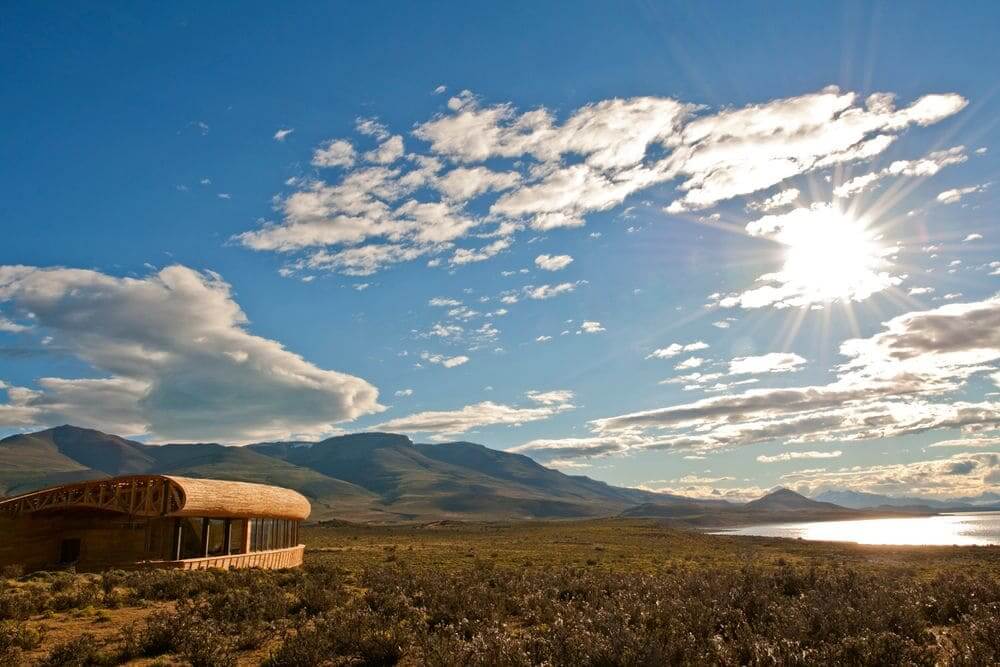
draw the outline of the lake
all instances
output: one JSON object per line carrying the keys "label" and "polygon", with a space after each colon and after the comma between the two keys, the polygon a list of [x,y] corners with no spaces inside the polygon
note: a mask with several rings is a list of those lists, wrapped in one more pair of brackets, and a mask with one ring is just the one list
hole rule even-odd
{"label": "lake", "polygon": [[714,534],[797,538],[820,541],[837,541],[879,545],[991,545],[1000,544],[1000,512],[971,512],[921,517],[769,524],[749,526],[719,531]]}

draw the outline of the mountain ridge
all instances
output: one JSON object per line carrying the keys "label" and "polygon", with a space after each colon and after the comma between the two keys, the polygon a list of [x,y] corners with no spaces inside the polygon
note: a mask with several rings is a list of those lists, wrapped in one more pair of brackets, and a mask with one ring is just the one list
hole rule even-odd
{"label": "mountain ridge", "polygon": [[[214,443],[149,445],[92,429],[64,425],[32,433],[12,435],[0,440],[0,497],[71,482],[128,474],[168,474],[259,482],[296,489],[313,503],[312,520],[344,520],[388,523],[451,520],[513,520],[611,517],[648,517],[704,524],[806,516],[831,517],[869,510],[828,502],[822,494],[814,500],[782,487],[744,505],[720,499],[702,499],[615,486],[581,475],[569,475],[541,464],[529,457],[466,441],[431,444],[415,443],[403,434],[371,432],[335,436],[318,442],[293,441],[256,443],[241,448]],[[928,506],[878,504],[878,510],[927,511]],[[887,497],[850,491],[871,501]]]}
{"label": "mountain ridge", "polygon": [[274,483],[301,491],[313,503],[313,519],[343,519],[386,522],[455,519],[503,519],[610,517],[637,503],[658,499],[659,495],[642,490],[616,487],[582,476],[571,476],[544,466],[526,456],[492,449],[472,442],[417,444],[404,435],[375,432],[337,436],[317,442],[294,441],[258,443],[241,448],[213,443],[149,445],[94,430],[65,425],[33,433],[14,435],[0,440],[0,495],[13,495],[57,484],[123,474],[172,474]]}

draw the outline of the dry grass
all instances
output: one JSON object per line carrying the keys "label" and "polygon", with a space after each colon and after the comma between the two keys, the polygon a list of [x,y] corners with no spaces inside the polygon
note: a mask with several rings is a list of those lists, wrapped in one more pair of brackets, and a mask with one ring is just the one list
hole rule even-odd
{"label": "dry grass", "polygon": [[513,524],[438,524],[408,527],[319,526],[306,530],[307,567],[292,571],[174,572],[43,573],[0,580],[0,664],[88,665],[123,664],[236,665],[433,665],[872,664],[994,664],[1000,660],[1000,548],[883,548],[709,535],[671,529],[652,521],[596,521],[588,522]]}

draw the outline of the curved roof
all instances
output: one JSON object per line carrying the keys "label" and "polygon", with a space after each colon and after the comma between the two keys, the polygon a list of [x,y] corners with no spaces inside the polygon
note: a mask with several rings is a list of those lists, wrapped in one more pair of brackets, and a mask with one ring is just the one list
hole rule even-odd
{"label": "curved roof", "polygon": [[254,483],[160,475],[142,475],[117,477],[58,486],[0,501],[0,515],[14,516],[41,511],[68,508],[83,508],[119,512],[136,516],[173,516],[250,518],[257,517],[303,520],[309,516],[311,509],[309,501],[296,491],[280,487]]}

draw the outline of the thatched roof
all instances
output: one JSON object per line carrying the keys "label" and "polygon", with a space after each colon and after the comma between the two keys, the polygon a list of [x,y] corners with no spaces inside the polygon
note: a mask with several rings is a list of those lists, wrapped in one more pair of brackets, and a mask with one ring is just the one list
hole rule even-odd
{"label": "thatched roof", "polygon": [[254,517],[296,519],[307,519],[311,509],[308,499],[293,490],[263,484],[159,475],[117,477],[58,486],[0,501],[0,515],[13,516],[41,511],[68,508],[87,508],[125,513],[135,516],[176,516],[249,518]]}
{"label": "thatched roof", "polygon": [[271,517],[303,520],[309,516],[311,509],[309,501],[300,493],[286,488],[255,483],[165,476],[182,489],[185,501],[180,510],[170,513],[175,516],[240,517]]}

